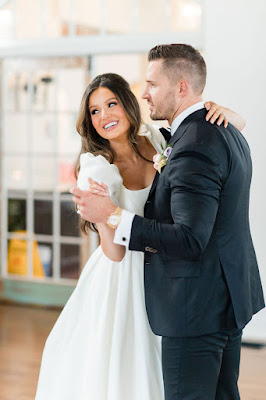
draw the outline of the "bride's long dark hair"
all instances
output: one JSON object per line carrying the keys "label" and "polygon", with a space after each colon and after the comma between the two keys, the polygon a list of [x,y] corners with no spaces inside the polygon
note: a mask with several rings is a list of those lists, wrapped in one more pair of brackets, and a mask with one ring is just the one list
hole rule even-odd
{"label": "bride's long dark hair", "polygon": [[[92,92],[101,87],[105,87],[112,91],[123,108],[130,124],[130,128],[128,132],[128,141],[133,151],[146,160],[139,150],[138,146],[139,142],[139,137],[138,135],[142,121],[139,104],[128,83],[122,76],[112,73],[107,73],[105,74],[99,75],[90,83],[86,89],[81,102],[76,128],[81,137],[81,150],[75,165],[75,173],[76,179],[80,168],[80,155],[87,152],[94,154],[95,156],[100,155],[104,156],[110,163],[113,163],[116,155],[108,140],[101,137],[97,132],[92,124],[91,117],[89,110],[89,99]],[[87,221],[80,219],[80,227],[83,233],[88,234],[89,230],[97,231],[95,225]]]}

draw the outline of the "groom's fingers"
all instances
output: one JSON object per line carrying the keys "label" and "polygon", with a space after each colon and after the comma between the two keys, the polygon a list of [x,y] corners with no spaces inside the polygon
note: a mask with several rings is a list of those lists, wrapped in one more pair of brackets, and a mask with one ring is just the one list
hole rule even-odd
{"label": "groom's fingers", "polygon": [[78,197],[73,196],[72,199],[73,202],[80,206],[82,203],[81,199]]}
{"label": "groom's fingers", "polygon": [[71,189],[68,191],[76,197],[81,197],[83,192],[82,190],[77,187]]}
{"label": "groom's fingers", "polygon": [[73,194],[72,201],[79,206],[81,206],[82,202],[81,195],[82,197],[83,191],[77,187],[73,188],[68,191],[72,194]]}

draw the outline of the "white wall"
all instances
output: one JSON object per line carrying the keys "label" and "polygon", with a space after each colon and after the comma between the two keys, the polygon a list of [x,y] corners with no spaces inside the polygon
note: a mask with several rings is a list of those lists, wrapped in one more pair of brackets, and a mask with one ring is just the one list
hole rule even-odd
{"label": "white wall", "polygon": [[[208,83],[205,97],[227,106],[237,111],[246,118],[247,125],[243,132],[250,145],[253,161],[253,177],[251,193],[251,229],[260,269],[265,295],[266,291],[266,210],[265,202],[266,194],[266,163],[264,154],[266,149],[266,26],[266,0],[260,0],[252,1],[248,0],[205,0],[206,7],[205,34],[205,56],[208,68]],[[245,330],[244,335],[245,340],[266,340],[266,311],[264,310],[257,314]]]}

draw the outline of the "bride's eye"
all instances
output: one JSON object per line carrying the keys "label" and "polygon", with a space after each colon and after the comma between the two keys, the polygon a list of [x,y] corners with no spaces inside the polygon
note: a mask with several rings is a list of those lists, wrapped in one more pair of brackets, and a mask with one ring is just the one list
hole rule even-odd
{"label": "bride's eye", "polygon": [[97,114],[99,111],[96,109],[95,109],[91,111],[91,115]]}
{"label": "bride's eye", "polygon": [[107,105],[110,107],[114,107],[113,106],[117,105],[117,102],[111,102]]}

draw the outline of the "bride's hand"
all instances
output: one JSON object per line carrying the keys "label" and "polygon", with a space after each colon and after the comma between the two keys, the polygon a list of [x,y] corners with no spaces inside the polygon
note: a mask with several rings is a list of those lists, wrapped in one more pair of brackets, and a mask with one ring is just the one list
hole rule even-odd
{"label": "bride's hand", "polygon": [[89,184],[90,182],[90,186],[88,190],[88,191],[94,194],[95,194],[106,197],[110,197],[109,193],[108,186],[106,185],[102,182],[99,184],[95,181],[90,178],[88,178]]}
{"label": "bride's hand", "polygon": [[216,123],[219,127],[223,122],[224,127],[226,128],[228,125],[228,120],[225,115],[227,109],[211,101],[209,101],[204,104],[204,105],[206,109],[208,112],[206,116],[206,120],[213,124],[216,122]]}

